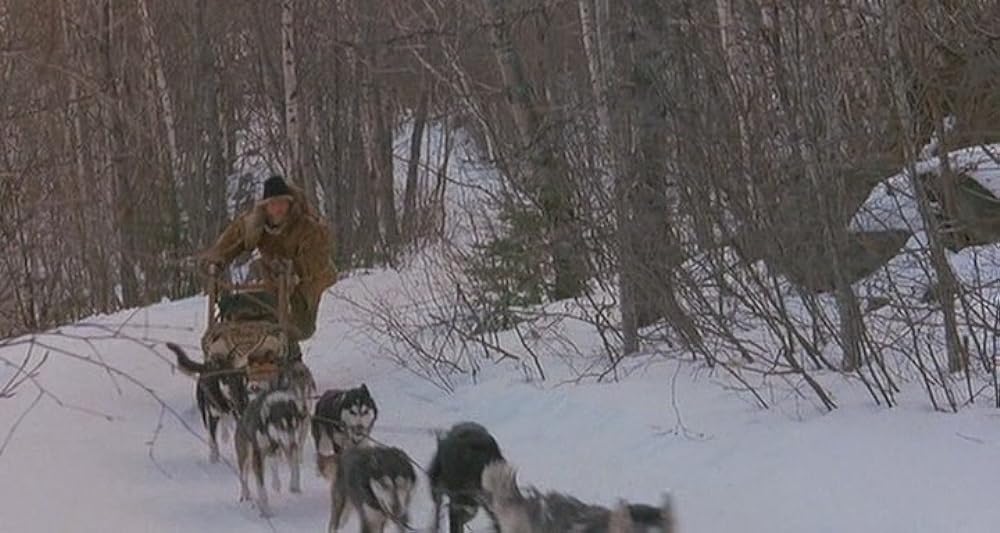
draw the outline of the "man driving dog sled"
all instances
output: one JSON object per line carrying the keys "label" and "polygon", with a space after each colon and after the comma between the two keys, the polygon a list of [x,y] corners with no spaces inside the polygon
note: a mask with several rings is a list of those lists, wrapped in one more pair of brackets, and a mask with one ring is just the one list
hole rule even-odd
{"label": "man driving dog sled", "polygon": [[303,191],[287,182],[280,176],[272,176],[265,181],[261,200],[229,224],[213,246],[201,254],[203,263],[223,268],[241,254],[258,249],[265,263],[278,259],[290,260],[298,281],[290,295],[289,357],[293,360],[300,359],[301,354],[298,343],[311,337],[315,331],[318,308],[323,292],[335,283],[337,274],[331,258],[332,240],[328,227],[307,201]]}

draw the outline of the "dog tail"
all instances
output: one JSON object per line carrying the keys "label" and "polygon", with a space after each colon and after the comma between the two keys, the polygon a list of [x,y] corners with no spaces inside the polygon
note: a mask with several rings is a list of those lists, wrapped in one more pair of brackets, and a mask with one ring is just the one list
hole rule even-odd
{"label": "dog tail", "polygon": [[624,500],[619,500],[616,506],[609,516],[608,533],[633,533],[636,529],[643,530],[652,527],[663,533],[677,533],[676,522],[673,509],[672,497],[669,493],[665,493],[660,508],[641,504],[631,505]]}
{"label": "dog tail", "polygon": [[319,476],[326,479],[331,483],[335,482],[337,477],[338,461],[338,457],[331,454],[325,454],[317,452],[316,454],[317,464],[317,472]]}
{"label": "dog tail", "polygon": [[501,460],[491,462],[484,468],[481,478],[482,488],[489,501],[498,502],[508,501],[521,498],[520,492],[517,486],[516,471],[508,462]]}
{"label": "dog tail", "polygon": [[[623,500],[619,500],[616,505],[609,518],[608,533],[632,533],[633,529],[633,522],[629,505]],[[666,533],[672,533],[669,529]]]}
{"label": "dog tail", "polygon": [[409,522],[409,507],[414,481],[405,476],[392,477],[388,476],[381,479],[374,479],[370,481],[370,488],[375,499],[383,514],[393,522],[404,529],[411,529]]}
{"label": "dog tail", "polygon": [[664,533],[677,533],[676,519],[675,515],[672,495],[668,493],[664,493],[660,510],[662,529]]}
{"label": "dog tail", "polygon": [[189,358],[185,351],[181,347],[176,344],[168,341],[165,346],[172,351],[176,355],[179,369],[187,375],[192,376],[206,372],[207,366],[203,363],[199,363]]}

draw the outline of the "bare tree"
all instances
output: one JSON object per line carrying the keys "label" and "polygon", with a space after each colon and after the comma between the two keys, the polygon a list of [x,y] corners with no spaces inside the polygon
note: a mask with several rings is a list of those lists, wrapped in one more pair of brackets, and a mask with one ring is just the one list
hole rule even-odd
{"label": "bare tree", "polygon": [[510,20],[504,3],[500,0],[483,0],[483,6],[489,19],[491,46],[502,77],[506,98],[518,135],[518,153],[524,153],[530,167],[530,178],[518,180],[520,187],[531,194],[546,219],[546,230],[551,241],[553,266],[555,278],[553,296],[558,299],[576,296],[583,291],[588,269],[588,261],[579,228],[574,213],[574,191],[563,155],[558,152],[556,139],[551,138],[551,124],[546,124],[544,114],[541,110],[540,96],[525,75],[521,57],[511,37]]}
{"label": "bare tree", "polygon": [[[907,93],[910,83],[906,76],[906,70],[901,49],[903,41],[902,21],[911,7],[897,0],[888,2],[885,17],[886,30],[885,35],[886,45],[890,58],[890,75],[895,105],[901,126],[904,150],[910,183],[916,193],[921,218],[926,232],[932,264],[937,280],[939,302],[943,311],[946,343],[949,368],[952,372],[962,370],[967,363],[959,337],[955,304],[957,292],[957,283],[946,256],[944,247],[941,241],[941,225],[933,215],[927,190],[917,171],[916,164],[917,157],[913,148],[917,141],[913,136],[915,125]],[[946,154],[941,154],[943,172],[946,177],[950,174]],[[944,133],[939,129],[939,135]]]}
{"label": "bare tree", "polygon": [[[791,378],[807,384],[823,407],[834,406],[822,383],[832,371],[862,382],[879,403],[892,404],[902,376],[916,369],[935,405],[942,389],[957,398],[931,355],[946,350],[950,370],[965,370],[969,400],[988,372],[997,309],[988,283],[971,279],[965,261],[949,266],[949,254],[986,255],[1000,237],[995,198],[962,161],[972,149],[991,154],[1000,138],[996,6],[990,3],[890,4],[878,11],[861,2],[782,3],[769,1],[585,0],[362,2],[308,0],[222,4],[198,0],[170,10],[147,0],[102,0],[95,3],[13,4],[0,21],[0,203],[13,220],[1,228],[5,333],[43,329],[84,315],[191,295],[200,289],[190,260],[247,201],[263,175],[282,170],[303,186],[330,222],[341,267],[395,264],[432,241],[446,266],[425,331],[406,330],[405,342],[442,341],[423,351],[426,371],[449,383],[455,373],[474,374],[483,355],[513,360],[510,342],[528,356],[527,372],[546,375],[534,336],[553,335],[563,315],[537,305],[566,299],[562,308],[597,331],[607,367],[580,372],[600,380],[615,374],[622,355],[648,350],[707,360],[750,391],[753,384]],[[884,191],[904,165],[921,209],[918,227],[858,228],[854,218],[873,192]],[[480,192],[502,216],[445,211],[460,187],[451,171],[459,163],[486,171]],[[448,241],[445,230],[467,218],[477,223],[462,243]],[[382,309],[383,328],[411,328],[407,321],[389,320]],[[911,250],[925,231],[930,253]],[[572,343],[559,339],[560,353],[573,353]]]}
{"label": "bare tree", "polygon": [[614,183],[616,214],[618,224],[619,306],[621,310],[621,325],[623,337],[623,352],[628,355],[639,351],[639,324],[636,305],[636,282],[637,274],[634,262],[629,260],[624,245],[628,243],[631,230],[629,226],[630,214],[626,201],[629,187],[621,154],[625,151],[622,136],[612,119],[612,103],[620,96],[612,92],[612,80],[616,64],[612,49],[609,4],[607,0],[578,0],[582,39],[587,56],[593,94],[595,99],[598,122],[598,138],[604,157],[601,164],[610,181]]}

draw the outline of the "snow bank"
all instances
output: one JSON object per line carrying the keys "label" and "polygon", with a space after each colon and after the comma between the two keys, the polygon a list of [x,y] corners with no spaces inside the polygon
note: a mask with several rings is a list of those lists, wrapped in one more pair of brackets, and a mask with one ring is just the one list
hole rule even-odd
{"label": "snow bank", "polygon": [[[920,231],[923,225],[919,215],[916,198],[908,176],[908,172],[904,171],[888,178],[875,187],[852,220],[849,227],[852,231],[867,232],[894,230]],[[996,197],[1000,197],[1000,144],[970,147],[954,151],[949,154],[949,163],[953,171],[966,174]],[[917,175],[933,172],[940,172],[941,160],[936,158],[921,161],[916,164]]]}

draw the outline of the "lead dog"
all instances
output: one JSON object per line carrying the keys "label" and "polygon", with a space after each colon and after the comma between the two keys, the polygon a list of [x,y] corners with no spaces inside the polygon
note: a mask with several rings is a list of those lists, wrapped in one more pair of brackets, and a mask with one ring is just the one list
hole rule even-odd
{"label": "lead dog", "polygon": [[571,496],[555,492],[542,493],[532,488],[521,491],[517,485],[515,470],[507,462],[497,460],[483,469],[482,482],[485,503],[495,516],[500,530],[505,533],[676,533],[675,521],[669,498],[665,496],[663,506],[659,509],[645,505],[629,505],[621,501],[613,511],[601,506],[585,503]]}
{"label": "lead dog", "polygon": [[[310,411],[310,406],[317,387],[311,371],[302,361],[292,361],[278,367],[278,372],[268,379],[250,383],[251,396],[268,391],[284,391],[292,395],[298,403],[302,411],[308,415]],[[308,439],[310,426],[307,419],[307,423],[302,424],[297,439],[298,446],[303,450]]]}
{"label": "lead dog", "polygon": [[287,390],[276,389],[265,391],[251,401],[241,417],[236,431],[235,442],[241,486],[240,501],[250,500],[249,479],[252,472],[256,480],[257,507],[263,517],[272,517],[265,485],[264,475],[265,463],[271,463],[275,491],[280,489],[280,479],[278,475],[278,462],[282,460],[288,464],[291,472],[289,487],[292,493],[301,493],[300,468],[302,460],[302,436],[308,420],[308,414],[297,395]]}
{"label": "lead dog", "polygon": [[403,530],[409,530],[409,507],[413,489],[416,483],[416,474],[409,457],[400,448],[376,446],[351,447],[336,457],[337,475],[331,485],[331,517],[328,528],[329,533],[336,533],[346,522],[348,504],[358,513],[361,524],[361,533],[382,533],[387,523],[392,522]]}

